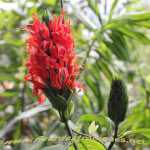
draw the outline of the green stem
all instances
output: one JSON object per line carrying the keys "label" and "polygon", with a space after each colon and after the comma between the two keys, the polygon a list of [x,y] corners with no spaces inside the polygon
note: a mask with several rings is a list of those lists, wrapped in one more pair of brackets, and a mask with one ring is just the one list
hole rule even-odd
{"label": "green stem", "polygon": [[[61,118],[63,123],[65,124],[68,134],[71,138],[72,139],[73,138],[73,134],[71,128],[69,126],[68,121],[65,117],[63,113],[64,112],[59,112]],[[73,140],[73,145],[75,149],[75,150],[79,150],[77,143],[74,141]]]}
{"label": "green stem", "polygon": [[114,144],[115,144],[115,140],[117,137],[118,129],[118,125],[116,125],[115,128],[114,140],[111,142],[108,148],[108,150],[111,150]]}
{"label": "green stem", "polygon": [[[61,0],[61,9],[63,13],[63,0]],[[64,24],[64,18],[63,16],[62,24]]]}

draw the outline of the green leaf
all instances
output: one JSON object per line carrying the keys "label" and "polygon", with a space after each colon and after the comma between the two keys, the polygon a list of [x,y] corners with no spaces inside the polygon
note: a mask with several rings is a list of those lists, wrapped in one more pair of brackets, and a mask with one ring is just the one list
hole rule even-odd
{"label": "green leaf", "polygon": [[131,2],[129,6],[127,7],[127,11],[131,10],[131,7],[141,1],[142,0],[136,0],[132,2]]}
{"label": "green leaf", "polygon": [[128,131],[121,136],[123,137],[133,134],[141,134],[145,136],[146,137],[150,138],[150,129],[148,128],[142,128],[144,129],[140,129],[129,131]]}
{"label": "green leaf", "polygon": [[52,98],[50,94],[52,93],[53,94],[50,90],[45,88],[44,90],[43,88],[43,91],[44,93],[51,103],[53,107],[54,108],[58,110],[58,111],[62,111],[63,110],[64,112],[67,107],[68,106],[67,101],[65,98],[58,94]]}
{"label": "green leaf", "polygon": [[120,1],[118,0],[114,0],[114,2],[111,8],[109,15],[109,22],[111,20],[113,12],[114,12],[115,7],[116,7],[118,2]]}
{"label": "green leaf", "polygon": [[16,96],[20,93],[16,92],[12,92],[8,91],[6,92],[0,93],[0,97],[9,97],[7,98]]}
{"label": "green leaf", "polygon": [[99,69],[96,63],[95,63],[91,65],[90,64],[86,64],[86,68],[88,68],[88,70],[93,77],[99,81],[103,80],[101,78]]}
{"label": "green leaf", "polygon": [[131,21],[129,20],[125,19],[127,20],[118,20],[107,24],[103,29],[105,31],[111,29],[117,28]]}
{"label": "green leaf", "polygon": [[141,21],[139,22],[134,22],[134,25],[142,26],[143,28],[143,26],[147,28],[150,28],[150,21]]}
{"label": "green leaf", "polygon": [[104,41],[105,44],[106,42],[106,44],[110,50],[111,50],[113,54],[115,54],[118,59],[122,60],[126,60],[125,56],[124,56],[118,47],[118,43],[114,42],[116,43],[107,42],[109,41]]}
{"label": "green leaf", "polygon": [[98,114],[99,115],[91,114],[85,114],[87,115],[83,115],[78,121],[78,122],[85,121],[94,121],[102,123],[104,126],[105,124],[105,126],[111,134],[111,130],[110,125],[107,119],[102,115]]}
{"label": "green leaf", "polygon": [[80,131],[80,130],[82,127],[83,123],[81,124],[77,127],[76,131]]}
{"label": "green leaf", "polygon": [[82,97],[82,99],[87,107],[91,109],[91,106],[90,101],[88,96],[84,94]]}
{"label": "green leaf", "polygon": [[95,125],[95,121],[92,121],[92,122],[89,127],[88,130],[89,134],[92,136],[96,131],[99,126],[100,125]]}
{"label": "green leaf", "polygon": [[85,15],[82,11],[78,12],[76,10],[74,7],[74,6],[71,5],[73,9],[74,13],[74,14],[78,20],[79,19],[88,29],[94,31],[92,30],[97,29],[97,26]]}
{"label": "green leaf", "polygon": [[106,76],[110,81],[112,78],[112,73],[111,72],[107,66],[109,66],[107,64],[103,62],[97,61],[97,64],[99,68]]}
{"label": "green leaf", "polygon": [[88,4],[98,17],[101,24],[102,22],[102,21],[101,17],[97,3],[97,1],[95,0],[91,1],[93,0],[88,0]]}
{"label": "green leaf", "polygon": [[107,56],[107,51],[103,50],[102,48],[96,47],[96,51],[99,55],[99,56],[108,62],[110,61],[108,54]]}
{"label": "green leaf", "polygon": [[14,132],[14,136],[13,134],[14,140],[15,140],[19,139],[17,138],[21,135],[22,129],[21,131],[22,127],[21,129],[22,122],[21,121],[17,123],[16,128]]}
{"label": "green leaf", "polygon": [[[142,13],[141,12],[137,13],[126,15],[126,17],[123,17],[129,19],[132,21],[140,21],[149,20],[150,18],[150,12],[146,12]],[[121,18],[116,18],[119,19]]]}
{"label": "green leaf", "polygon": [[46,0],[47,4],[52,5],[50,6],[55,6],[56,4],[56,0],[49,0],[51,1],[47,0]]}
{"label": "green leaf", "polygon": [[20,81],[13,76],[13,75],[6,73],[0,73],[0,81],[4,80],[13,81]]}
{"label": "green leaf", "polygon": [[0,110],[6,109],[5,108],[9,105],[7,104],[0,104]]}
{"label": "green leaf", "polygon": [[70,143],[66,145],[66,146],[62,144],[55,145],[46,147],[41,150],[68,150],[68,148],[70,145]]}
{"label": "green leaf", "polygon": [[96,83],[91,80],[88,78],[84,79],[86,80],[86,82],[92,91],[94,95],[97,99],[99,104],[99,110],[102,110],[103,106],[103,98],[101,93],[100,88],[98,84],[98,82],[96,82]]}
{"label": "green leaf", "polygon": [[117,39],[117,41],[118,39],[120,44],[121,42],[121,45],[125,48],[129,47],[128,46],[126,41],[124,37],[121,32],[120,32],[117,30],[113,30],[115,29],[111,30],[114,37],[115,36]]}
{"label": "green leaf", "polygon": [[124,27],[119,27],[118,30],[119,31],[128,37],[132,38],[144,44],[150,44],[150,40],[145,36],[145,34],[138,32],[136,32],[128,28]]}
{"label": "green leaf", "polygon": [[72,115],[74,111],[74,106],[75,108],[74,103],[75,102],[71,101],[65,112],[65,116],[68,120],[69,119],[71,115]]}
{"label": "green leaf", "polygon": [[59,113],[57,109],[56,111],[56,109],[51,107],[50,109],[52,110],[54,116],[60,121],[61,121],[61,118]]}
{"label": "green leaf", "polygon": [[[96,141],[92,140],[84,139],[86,140],[81,140],[78,144],[78,146],[79,150],[106,150],[106,148],[100,143]],[[75,150],[73,146],[68,149],[69,150]],[[88,136],[87,138],[89,138]]]}

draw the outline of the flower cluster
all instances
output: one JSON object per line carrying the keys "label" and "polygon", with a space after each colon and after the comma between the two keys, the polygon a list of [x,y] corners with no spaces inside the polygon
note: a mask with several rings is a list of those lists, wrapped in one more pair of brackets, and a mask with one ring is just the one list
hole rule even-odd
{"label": "flower cluster", "polygon": [[[65,20],[62,24],[64,15],[66,12],[63,11],[60,17],[58,19],[54,14],[54,19],[49,21],[47,25],[43,20],[42,24],[39,19],[33,14],[34,23],[32,24],[27,25],[28,29],[25,26],[23,30],[28,32],[31,36],[30,38],[25,40],[25,48],[27,53],[28,51],[29,55],[28,56],[29,58],[27,62],[25,62],[25,66],[29,67],[28,75],[26,75],[25,80],[25,81],[29,81],[33,83],[34,85],[33,90],[32,92],[33,96],[37,96],[39,91],[40,91],[39,102],[40,105],[46,98],[46,96],[44,99],[44,94],[42,90],[43,89],[51,87],[60,91],[63,91],[66,87],[71,91],[77,86],[79,89],[78,93],[79,92],[80,92],[82,87],[84,89],[83,85],[78,82],[75,81],[76,77],[79,73],[79,69],[81,66],[81,62],[79,66],[77,64],[77,60],[76,53],[72,51],[75,46],[73,38],[71,33],[70,26],[70,20],[68,21]],[[28,43],[28,47],[26,47],[26,43]]]}

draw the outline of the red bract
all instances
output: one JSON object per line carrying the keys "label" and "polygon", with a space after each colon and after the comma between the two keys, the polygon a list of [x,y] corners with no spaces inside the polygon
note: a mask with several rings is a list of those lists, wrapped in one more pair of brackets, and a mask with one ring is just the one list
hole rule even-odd
{"label": "red bract", "polygon": [[64,24],[62,22],[64,15],[67,12],[62,12],[61,16],[57,20],[57,18],[54,14],[54,19],[49,21],[48,26],[46,26],[46,24],[43,20],[43,25],[37,17],[33,14],[34,23],[32,24],[27,25],[28,29],[25,27],[23,30],[28,32],[31,36],[29,39],[26,39],[25,44],[28,43],[28,48],[25,47],[26,51],[31,55],[28,55],[29,59],[24,65],[29,67],[28,75],[25,77],[25,81],[29,81],[33,83],[34,84],[33,91],[33,96],[37,96],[40,89],[39,104],[40,104],[47,98],[43,98],[43,93],[42,89],[47,88],[51,86],[62,91],[63,91],[66,86],[68,87],[71,92],[75,87],[76,85],[79,89],[78,93],[79,92],[80,92],[82,87],[85,90],[82,84],[79,83],[75,81],[77,75],[78,75],[79,71],[78,71],[81,66],[81,62],[79,66],[77,64],[77,60],[76,53],[73,52],[73,48],[75,47],[73,39],[70,28],[70,19],[69,22],[65,21]]}

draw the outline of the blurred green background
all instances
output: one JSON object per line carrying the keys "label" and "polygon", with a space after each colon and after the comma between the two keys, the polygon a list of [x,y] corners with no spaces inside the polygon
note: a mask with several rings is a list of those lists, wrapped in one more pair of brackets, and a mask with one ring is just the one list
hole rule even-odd
{"label": "blurred green background", "polygon": [[[68,12],[65,16],[66,19],[70,19],[72,24],[71,28],[76,46],[74,50],[78,56],[78,60],[84,64],[84,68],[79,79],[86,89],[75,96],[74,101],[76,105],[74,113],[71,118],[73,123],[69,124],[73,127],[80,124],[76,121],[84,114],[102,114],[107,117],[107,103],[110,87],[112,74],[118,72],[122,74],[127,84],[130,102],[126,120],[120,125],[119,133],[127,130],[145,128],[150,128],[150,104],[149,100],[150,94],[150,36],[150,1],[142,0],[67,0],[63,0],[64,8]],[[39,107],[37,97],[32,96],[32,83],[24,83],[24,77],[27,73],[27,67],[23,66],[23,60],[26,60],[27,55],[24,51],[24,40],[30,36],[28,34],[20,30],[25,25],[33,23],[32,14],[34,12],[38,18],[41,18],[44,9],[48,9],[51,15],[55,13],[59,18],[61,11],[60,0],[1,0],[0,3],[0,86],[0,143],[10,140],[36,138],[43,135],[53,137],[62,136],[68,133],[64,130],[64,125],[57,120],[50,109],[51,105],[48,100],[44,101]],[[0,149],[5,150],[39,150],[43,147],[59,143],[60,142],[39,142],[37,143],[25,143],[3,146]],[[126,138],[143,139],[146,141],[146,145],[134,144],[118,143],[115,149],[126,150],[130,149],[137,150],[149,150],[150,140],[139,134]],[[108,132],[101,124],[94,136],[109,136]],[[91,122],[84,122],[81,132],[88,134],[88,127]]]}

